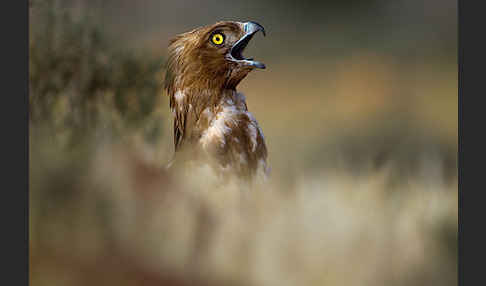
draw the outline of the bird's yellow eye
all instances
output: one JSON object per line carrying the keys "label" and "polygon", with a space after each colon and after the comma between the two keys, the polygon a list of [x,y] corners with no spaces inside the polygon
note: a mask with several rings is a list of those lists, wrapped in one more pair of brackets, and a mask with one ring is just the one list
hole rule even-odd
{"label": "bird's yellow eye", "polygon": [[222,34],[218,33],[217,33],[212,36],[212,42],[217,45],[221,45],[224,41],[224,36]]}

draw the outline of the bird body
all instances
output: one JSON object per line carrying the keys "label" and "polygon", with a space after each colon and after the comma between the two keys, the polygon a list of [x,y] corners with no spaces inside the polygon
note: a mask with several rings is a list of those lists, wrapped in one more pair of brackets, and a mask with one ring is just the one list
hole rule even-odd
{"label": "bird body", "polygon": [[219,22],[213,25],[204,27],[176,36],[169,45],[169,58],[165,86],[170,99],[170,107],[174,117],[174,143],[176,154],[175,161],[197,161],[208,165],[217,172],[223,174],[233,174],[240,178],[252,179],[257,175],[267,176],[268,172],[267,161],[267,151],[263,133],[255,118],[248,110],[245,96],[236,91],[236,86],[252,69],[265,67],[262,63],[244,58],[241,53],[253,35],[264,28],[253,22]]}

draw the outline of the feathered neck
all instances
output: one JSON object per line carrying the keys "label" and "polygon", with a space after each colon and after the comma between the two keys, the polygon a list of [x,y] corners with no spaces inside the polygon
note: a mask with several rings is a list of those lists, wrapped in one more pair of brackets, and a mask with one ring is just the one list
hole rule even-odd
{"label": "feathered neck", "polygon": [[[241,106],[241,101],[237,96],[237,92],[232,89],[223,89],[219,90],[215,89],[184,88],[175,90],[170,97],[170,107],[174,117],[174,145],[177,152],[185,145],[197,142],[202,134],[209,126],[215,115],[221,110],[223,106],[233,105],[236,107],[239,103]],[[247,104],[243,102],[245,109]]]}

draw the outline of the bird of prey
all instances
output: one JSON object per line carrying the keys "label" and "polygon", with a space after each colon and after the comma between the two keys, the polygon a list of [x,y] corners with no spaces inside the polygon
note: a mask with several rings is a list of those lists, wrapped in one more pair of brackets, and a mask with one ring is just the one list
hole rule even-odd
{"label": "bird of prey", "polygon": [[165,86],[174,120],[173,128],[175,152],[174,161],[198,161],[208,165],[219,174],[234,174],[239,178],[252,180],[257,177],[267,178],[269,170],[267,163],[267,150],[262,131],[253,115],[248,111],[245,96],[236,91],[236,87],[249,72],[255,69],[266,69],[264,64],[249,58],[245,58],[242,53],[253,36],[260,30],[265,36],[264,27],[254,21],[245,22],[223,21],[178,35],[170,41]]}

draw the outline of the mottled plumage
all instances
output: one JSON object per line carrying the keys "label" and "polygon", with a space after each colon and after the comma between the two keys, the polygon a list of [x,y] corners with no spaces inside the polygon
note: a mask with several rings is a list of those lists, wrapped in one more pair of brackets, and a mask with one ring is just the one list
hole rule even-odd
{"label": "mottled plumage", "polygon": [[170,107],[174,117],[174,144],[176,153],[175,162],[188,160],[202,162],[210,165],[217,173],[234,174],[241,178],[253,178],[257,175],[264,175],[268,174],[267,159],[267,150],[262,131],[253,115],[248,111],[245,96],[236,91],[237,84],[254,68],[266,68],[262,63],[244,58],[241,53],[256,32],[264,31],[262,26],[253,22],[219,22],[213,25],[199,28],[177,36],[169,43],[169,57],[165,85],[170,101]]}

